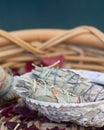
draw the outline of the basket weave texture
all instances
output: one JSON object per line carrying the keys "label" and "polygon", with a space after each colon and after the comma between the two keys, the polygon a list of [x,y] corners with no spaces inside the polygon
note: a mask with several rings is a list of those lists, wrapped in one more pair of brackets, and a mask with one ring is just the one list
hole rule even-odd
{"label": "basket weave texture", "polygon": [[80,69],[84,69],[100,71],[104,72],[104,51],[103,53],[104,47],[104,33],[95,28],[90,26],[81,26],[76,28],[68,30],[52,29],[40,29],[22,30],[11,32],[7,32],[3,30],[0,30],[1,37],[0,38],[0,63],[3,68],[8,67],[12,68],[16,67],[19,68],[23,66],[28,61],[34,61],[35,64],[40,64],[40,61],[42,57],[55,57],[61,55],[65,56],[64,57],[65,61],[63,66],[70,66],[70,68]]}

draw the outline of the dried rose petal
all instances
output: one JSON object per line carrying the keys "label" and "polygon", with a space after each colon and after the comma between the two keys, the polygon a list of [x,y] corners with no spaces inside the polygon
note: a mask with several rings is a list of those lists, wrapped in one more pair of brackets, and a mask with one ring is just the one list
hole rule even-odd
{"label": "dried rose petal", "polygon": [[25,71],[28,72],[29,72],[33,69],[35,68],[32,66],[33,61],[28,61],[25,66]]}
{"label": "dried rose petal", "polygon": [[[25,119],[25,116],[27,120],[30,120],[37,119],[37,112],[31,110],[27,107],[25,106],[21,106],[23,107],[16,107],[13,112],[20,115],[24,116]],[[20,118],[21,118],[21,117],[20,116]]]}
{"label": "dried rose petal", "polygon": [[19,125],[16,130],[18,130],[23,129],[27,127],[26,123],[21,122],[23,123],[13,122],[7,122],[5,125],[8,129],[13,130],[19,123]]}
{"label": "dried rose petal", "polygon": [[8,129],[13,130],[18,123],[16,122],[7,122],[5,125]]}
{"label": "dried rose petal", "polygon": [[18,70],[20,69],[16,68],[12,68],[12,71],[13,75],[19,75]]}
{"label": "dried rose petal", "polygon": [[19,120],[23,121],[26,120],[26,116],[22,115],[20,115],[19,118]]}
{"label": "dried rose petal", "polygon": [[19,114],[25,115],[31,111],[26,107],[24,106],[20,107],[22,106],[18,106],[17,108],[16,106],[13,112]]}
{"label": "dried rose petal", "polygon": [[34,125],[30,126],[31,127],[24,129],[27,130],[40,130],[35,126]]}
{"label": "dried rose petal", "polygon": [[[97,130],[104,130],[104,127],[100,128],[94,129]],[[90,130],[90,129],[89,128],[89,130]]]}
{"label": "dried rose petal", "polygon": [[27,124],[23,122],[21,122],[19,126],[16,130],[24,129],[27,128]]}
{"label": "dried rose petal", "polygon": [[65,128],[61,129],[60,128],[56,126],[57,127],[50,128],[52,129],[47,128],[46,130],[65,130]]}
{"label": "dried rose petal", "polygon": [[17,99],[15,97],[14,99],[7,101],[9,100],[5,100],[1,99],[0,102],[0,108],[3,109],[5,107],[12,106],[10,105],[15,106],[13,105],[17,104]]}
{"label": "dried rose petal", "polygon": [[47,123],[49,120],[45,117],[44,116],[42,117],[38,120],[42,123]]}
{"label": "dried rose petal", "polygon": [[12,116],[11,113],[13,111],[14,107],[12,104],[11,106],[3,108],[1,110],[0,114],[0,118],[4,116],[7,117],[11,117]]}
{"label": "dried rose petal", "polygon": [[63,65],[64,61],[64,57],[61,55],[53,58],[50,58],[46,57],[41,59],[41,64],[44,66],[48,66],[53,64],[59,60],[60,60],[60,63],[57,65],[61,67]]}

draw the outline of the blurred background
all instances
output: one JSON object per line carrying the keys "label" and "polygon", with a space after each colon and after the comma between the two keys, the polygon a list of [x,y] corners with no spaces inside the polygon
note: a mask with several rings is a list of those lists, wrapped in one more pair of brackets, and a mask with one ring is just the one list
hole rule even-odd
{"label": "blurred background", "polygon": [[96,27],[103,31],[104,31],[104,0],[0,0],[0,28],[8,31],[24,29],[39,28],[63,28],[68,29],[81,25],[91,25]]}

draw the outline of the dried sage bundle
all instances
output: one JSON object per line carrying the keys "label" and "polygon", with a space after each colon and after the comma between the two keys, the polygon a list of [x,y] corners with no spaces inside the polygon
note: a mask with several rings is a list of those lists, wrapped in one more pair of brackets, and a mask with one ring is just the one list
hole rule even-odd
{"label": "dried sage bundle", "polygon": [[9,74],[5,71],[4,70],[1,66],[0,68],[0,102],[4,102],[12,99],[16,97],[16,93],[14,89],[13,88],[13,84],[12,86],[13,80],[13,76]]}
{"label": "dried sage bundle", "polygon": [[35,66],[35,68],[29,75],[25,76],[17,77],[17,81],[15,85],[20,93],[25,97],[27,96],[34,99],[42,101],[50,102],[65,103],[75,103],[88,102],[92,102],[96,101],[103,100],[104,96],[104,93],[103,86],[96,84],[91,81],[86,79],[78,74],[68,69],[61,68],[45,67],[39,67]]}

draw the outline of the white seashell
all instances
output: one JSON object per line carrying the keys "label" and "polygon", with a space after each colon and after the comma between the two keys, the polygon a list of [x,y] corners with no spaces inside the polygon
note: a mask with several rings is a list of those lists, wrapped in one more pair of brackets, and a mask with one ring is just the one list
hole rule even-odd
{"label": "white seashell", "polygon": [[[53,103],[40,101],[29,98],[28,99],[29,100],[26,100],[27,104],[27,106],[28,104],[31,109],[36,109],[48,118],[53,121],[60,122],[67,122],[71,121],[76,123],[80,125],[88,127],[89,126],[101,127],[104,126],[104,109],[101,107],[103,107],[104,101],[89,103],[82,103],[78,104],[74,103],[69,104],[67,103]],[[101,110],[103,109],[103,111]]]}
{"label": "white seashell", "polygon": [[[81,103],[60,103],[46,102],[37,100],[27,97],[23,97],[22,95],[14,85],[14,88],[20,96],[24,98],[25,99],[28,106],[32,109],[36,109],[48,118],[53,121],[60,122],[70,122],[68,121],[74,122],[80,125],[88,127],[91,126],[100,127],[104,126],[104,100],[95,102]],[[104,78],[104,73],[97,72],[91,71],[74,70],[74,72],[77,72],[79,74],[83,74],[80,76],[85,76],[85,78],[87,77],[89,79],[93,79],[93,81],[96,82],[103,84],[104,84],[104,80],[103,83],[102,81]],[[102,78],[102,79],[99,79],[99,77]],[[92,77],[93,74],[93,78]]]}

